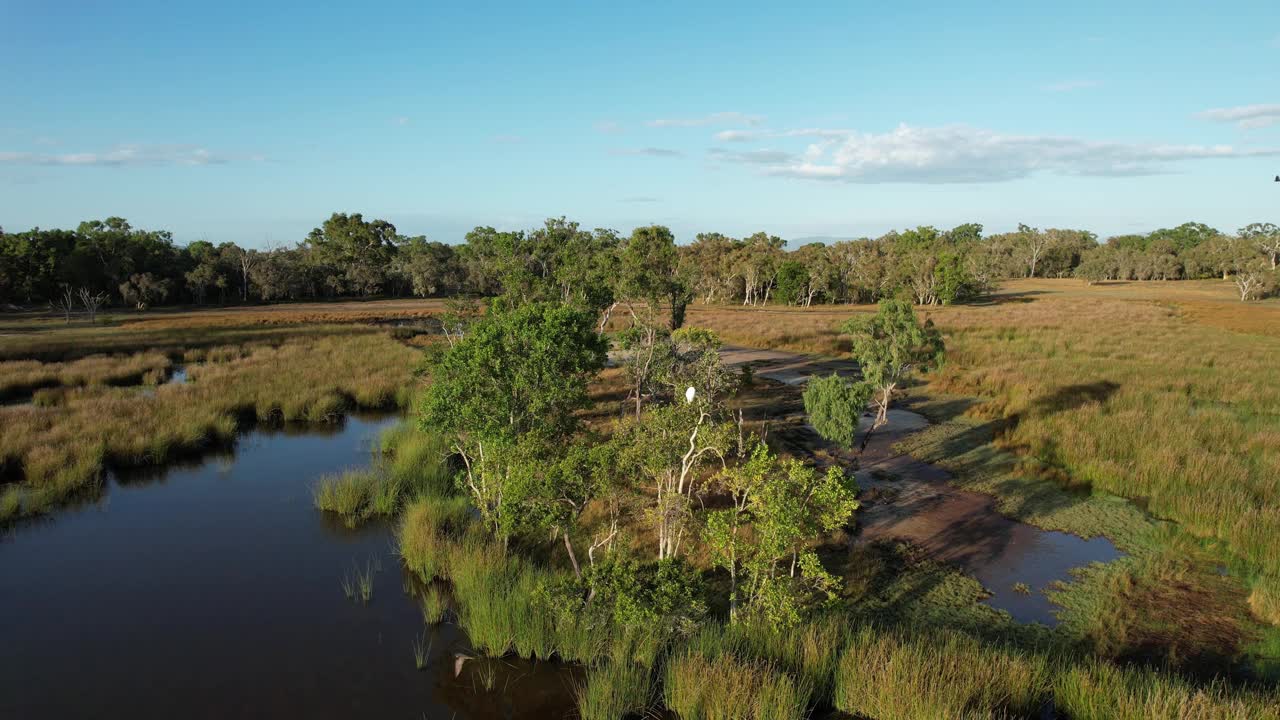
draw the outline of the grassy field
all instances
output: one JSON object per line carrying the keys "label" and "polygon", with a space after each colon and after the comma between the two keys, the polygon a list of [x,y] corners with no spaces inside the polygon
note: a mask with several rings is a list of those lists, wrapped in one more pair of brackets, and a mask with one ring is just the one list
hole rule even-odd
{"label": "grassy field", "polygon": [[[1240,305],[1220,283],[1127,283],[1088,287],[1076,282],[1033,281],[1008,284],[987,304],[924,310],[946,335],[949,364],[903,398],[936,424],[908,442],[912,454],[952,470],[958,484],[995,495],[1002,512],[1043,527],[1112,538],[1129,556],[1088,570],[1059,595],[1065,622],[1060,630],[1018,625],[985,604],[975,579],[900,547],[850,545],[835,537],[824,558],[846,580],[840,609],[784,634],[709,621],[690,638],[645,632],[548,605],[547,589],[567,581],[569,568],[530,547],[506,551],[479,532],[466,499],[453,494],[438,439],[404,427],[387,435],[371,470],[325,479],[316,488],[315,505],[357,523],[372,516],[397,514],[402,559],[434,592],[423,617],[430,623],[449,615],[482,653],[562,658],[586,666],[577,697],[584,718],[673,709],[686,718],[803,716],[814,707],[874,718],[1034,716],[1048,703],[1074,718],[1277,718],[1275,691],[1147,669],[1148,663],[1196,674],[1201,665],[1217,673],[1246,651],[1280,656],[1275,634],[1258,623],[1280,623],[1277,546],[1280,505],[1280,385],[1269,371],[1280,348],[1280,303]],[[119,314],[96,326],[70,325],[45,315],[0,319],[0,385],[14,397],[37,392],[33,406],[0,408],[0,522],[43,512],[95,488],[106,468],[152,464],[228,441],[252,422],[327,421],[355,408],[402,406],[415,388],[420,337],[411,326],[443,308],[437,302],[389,301]],[[759,308],[693,306],[688,324],[715,329],[728,343],[833,354],[847,350],[835,329],[851,314],[871,307]],[[612,368],[596,383],[590,425],[603,430],[622,409],[624,378]],[[177,365],[185,366],[188,383],[163,384]],[[773,402],[764,383],[742,402]]]}
{"label": "grassy field", "polygon": [[[1102,572],[1088,573],[1074,598],[1064,598],[1069,624],[1105,647],[1104,638],[1133,634],[1117,655],[1147,655],[1153,642],[1169,646],[1174,630],[1198,626],[1220,646],[1259,644],[1263,653],[1280,657],[1276,632],[1250,629],[1251,620],[1280,625],[1280,409],[1280,387],[1275,370],[1280,353],[1280,302],[1240,304],[1227,283],[1211,282],[1082,284],[1078,282],[1037,280],[1007,283],[988,303],[923,310],[943,332],[948,348],[947,366],[907,392],[906,401],[938,423],[905,448],[922,459],[948,467],[963,485],[998,496],[1002,512],[1039,526],[1114,539],[1131,557]],[[797,309],[698,306],[689,311],[689,324],[713,328],[729,343],[836,355],[846,349],[836,329],[857,307]]]}
{"label": "grassy field", "polygon": [[[414,321],[439,310],[438,302],[397,302],[313,304],[181,312],[152,312],[115,315],[96,325],[70,324],[48,316],[7,316],[0,323],[0,395],[16,396],[35,391],[34,404],[0,409],[3,426],[0,441],[0,522],[43,513],[61,502],[95,490],[105,469],[159,464],[178,456],[234,441],[236,433],[255,422],[331,421],[354,409],[392,408],[405,405],[414,386],[413,371],[420,359],[413,330],[386,325],[385,321]],[[176,364],[186,365],[186,383],[162,384]]]}

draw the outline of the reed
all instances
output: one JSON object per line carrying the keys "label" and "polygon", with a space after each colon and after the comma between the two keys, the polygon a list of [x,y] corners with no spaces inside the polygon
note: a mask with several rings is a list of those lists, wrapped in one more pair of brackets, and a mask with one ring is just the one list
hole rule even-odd
{"label": "reed", "polygon": [[589,668],[583,681],[574,685],[574,690],[580,717],[584,720],[614,720],[631,716],[644,716],[650,709],[654,701],[650,669],[636,664],[611,661]]}

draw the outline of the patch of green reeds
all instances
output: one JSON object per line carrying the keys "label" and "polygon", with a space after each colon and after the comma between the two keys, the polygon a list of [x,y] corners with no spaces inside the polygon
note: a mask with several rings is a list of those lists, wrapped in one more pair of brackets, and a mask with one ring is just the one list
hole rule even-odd
{"label": "patch of green reeds", "polygon": [[[0,467],[24,488],[14,517],[42,513],[76,493],[91,488],[106,466],[132,467],[162,464],[179,455],[232,441],[246,419],[265,421],[330,420],[350,408],[386,408],[404,400],[419,353],[379,333],[297,337],[272,346],[256,346],[248,354],[218,363],[207,363],[189,368],[190,384],[160,386],[153,396],[93,383],[67,390],[50,406],[6,410],[5,431],[0,434]],[[169,363],[167,356],[157,356],[156,362]]]}
{"label": "patch of green reeds", "polygon": [[663,696],[665,705],[683,720],[786,720],[807,718],[811,689],[806,682],[767,662],[743,660],[731,654],[709,657],[692,648],[668,658],[664,673]]}
{"label": "patch of green reeds", "polygon": [[384,433],[380,445],[380,453],[371,468],[348,471],[322,478],[315,489],[314,500],[316,508],[341,515],[349,526],[354,526],[374,516],[390,516],[396,514],[412,498],[427,495],[434,497],[445,495],[451,481],[447,444],[441,436],[419,430],[407,424],[401,424]]}
{"label": "patch of green reeds", "polygon": [[967,636],[951,633],[931,633],[916,637],[864,627],[853,633],[837,669],[833,691],[834,707],[845,712],[886,720],[925,720],[934,718],[971,717],[1034,716],[1049,698],[1051,665],[1041,656],[1030,656],[983,644]]}
{"label": "patch of green reeds", "polygon": [[434,637],[429,637],[427,631],[424,630],[422,634],[416,638],[413,643],[413,649],[416,669],[421,670],[426,667],[431,651],[434,640]]}
{"label": "patch of green reeds", "polygon": [[1280,696],[1273,692],[1231,689],[1219,681],[1195,687],[1173,675],[1139,667],[1119,667],[1102,661],[1092,660],[1064,668],[1052,682],[1055,709],[1074,720],[1145,720],[1157,718],[1192,718],[1212,720],[1274,720],[1280,717]]}
{"label": "patch of green reeds", "polygon": [[420,604],[425,624],[436,624],[442,622],[445,618],[449,609],[449,600],[446,592],[439,584],[431,583],[426,586],[421,595]]}
{"label": "patch of green reeds", "polygon": [[613,720],[630,716],[644,716],[654,704],[654,697],[651,668],[626,661],[608,661],[588,669],[585,679],[574,688],[579,713],[582,720]]}

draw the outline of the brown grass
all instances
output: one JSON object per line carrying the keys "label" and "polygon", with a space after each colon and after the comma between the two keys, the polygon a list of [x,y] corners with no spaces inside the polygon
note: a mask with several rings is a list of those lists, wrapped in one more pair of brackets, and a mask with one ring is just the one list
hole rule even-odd
{"label": "brown grass", "polygon": [[247,421],[330,421],[355,408],[388,408],[407,404],[412,386],[411,371],[421,355],[381,332],[284,339],[277,345],[257,345],[214,352],[221,362],[210,362],[190,368],[188,384],[160,386],[152,396],[131,389],[92,387],[67,392],[56,406],[6,409],[4,432],[0,434],[0,475],[19,482],[7,488],[0,508],[7,508],[9,516],[37,514],[77,492],[91,488],[106,467],[158,464],[180,454],[230,441]]}
{"label": "brown grass", "polygon": [[31,393],[38,389],[62,386],[67,387],[138,384],[148,380],[155,382],[161,379],[171,365],[169,358],[160,352],[140,352],[132,355],[122,356],[94,355],[70,362],[45,363],[35,360],[20,360],[0,362],[0,400],[15,398]]}

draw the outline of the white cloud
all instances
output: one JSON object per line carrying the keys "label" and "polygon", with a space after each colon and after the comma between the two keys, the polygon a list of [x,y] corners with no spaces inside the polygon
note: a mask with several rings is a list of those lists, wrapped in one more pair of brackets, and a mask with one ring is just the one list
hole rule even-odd
{"label": "white cloud", "polygon": [[1280,104],[1257,104],[1252,105],[1213,109],[1196,114],[1202,119],[1218,122],[1233,123],[1243,129],[1253,129],[1266,127],[1280,123]]}
{"label": "white cloud", "polygon": [[1010,181],[1041,173],[1065,175],[1134,176],[1169,172],[1175,163],[1192,160],[1280,155],[1280,149],[1243,150],[1224,145],[1147,145],[1093,141],[1064,136],[1015,135],[965,126],[915,127],[904,125],[880,134],[838,130],[811,129],[784,133],[790,137],[809,136],[821,138],[800,153],[771,150],[731,152],[713,147],[712,158],[724,162],[763,166],[765,174],[856,183],[966,183]]}
{"label": "white cloud", "polygon": [[700,127],[714,125],[724,125],[739,124],[753,127],[762,124],[764,120],[763,116],[751,115],[739,112],[720,112],[698,117],[678,118],[661,118],[650,121],[646,124],[652,127]]}
{"label": "white cloud", "polygon": [[1067,92],[1084,89],[1094,88],[1099,86],[1103,83],[1093,80],[1078,79],[1059,82],[1047,85],[1042,89],[1052,92]]}
{"label": "white cloud", "polygon": [[623,125],[613,121],[600,121],[594,124],[594,129],[598,132],[605,134],[618,134],[624,131]]}
{"label": "white cloud", "polygon": [[[124,144],[102,152],[62,153],[0,152],[0,164],[44,165],[51,166],[118,166],[165,165],[186,165],[190,166],[218,164],[230,161],[230,157],[213,153],[203,148],[186,145],[156,145]],[[260,156],[249,159],[261,160]]]}
{"label": "white cloud", "polygon": [[409,125],[411,121],[409,117],[405,116],[398,116],[392,118],[393,124],[400,126],[405,126]]}
{"label": "white cloud", "polygon": [[747,164],[766,165],[782,165],[796,162],[797,158],[793,153],[777,150],[766,149],[743,151],[739,152],[726,150],[721,148],[712,148],[707,152],[713,159]]}
{"label": "white cloud", "polygon": [[670,158],[683,157],[684,153],[680,151],[666,148],[652,147],[646,147],[642,148],[636,148],[620,149],[612,151],[614,154],[625,155],[635,155],[666,158]]}

